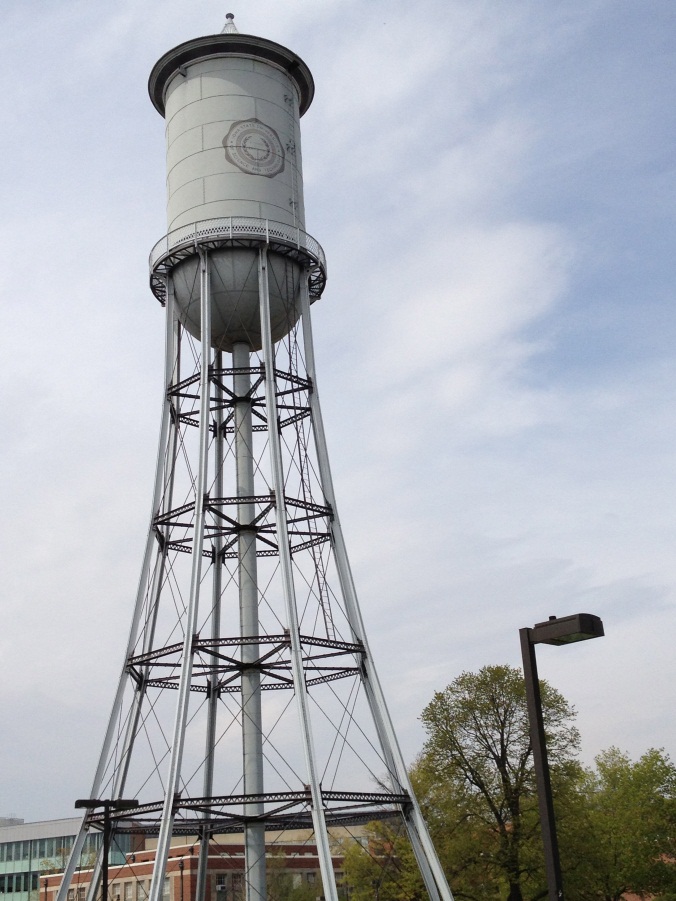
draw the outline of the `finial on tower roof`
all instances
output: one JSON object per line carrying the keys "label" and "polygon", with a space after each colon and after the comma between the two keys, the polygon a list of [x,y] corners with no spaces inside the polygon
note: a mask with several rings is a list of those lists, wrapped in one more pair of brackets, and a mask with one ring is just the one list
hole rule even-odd
{"label": "finial on tower roof", "polygon": [[223,28],[221,33],[230,34],[237,34],[238,31],[234,23],[234,14],[228,13],[226,16],[226,23]]}

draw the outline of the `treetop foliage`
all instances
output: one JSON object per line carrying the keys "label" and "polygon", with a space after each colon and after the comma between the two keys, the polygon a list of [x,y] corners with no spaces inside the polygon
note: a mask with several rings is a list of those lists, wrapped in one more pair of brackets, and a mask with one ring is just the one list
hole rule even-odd
{"label": "treetop foliage", "polygon": [[[524,682],[521,671],[509,666],[486,666],[477,673],[464,672],[431,700],[420,716],[426,731],[425,744],[411,771],[412,781],[456,901],[545,901],[547,894],[536,787]],[[650,749],[636,762],[615,747],[599,754],[592,769],[583,769],[577,758],[580,736],[574,725],[575,710],[557,690],[541,680],[540,687],[566,898],[570,901],[622,901],[627,892],[657,901],[676,901],[676,767],[663,750]],[[351,901],[426,901],[427,896],[405,833],[387,822],[369,826],[367,846],[358,845],[346,852],[345,869]]]}
{"label": "treetop foliage", "polygon": [[[451,780],[470,794],[483,799],[499,821],[501,815],[496,806],[512,806],[518,795],[534,793],[535,784],[524,679],[520,670],[509,666],[486,666],[476,674],[464,672],[443,691],[437,692],[420,717],[428,735],[420,759],[422,765],[439,776]],[[579,750],[579,732],[572,724],[576,712],[560,693],[545,682],[541,682],[542,704],[550,767],[554,769],[571,764]]]}
{"label": "treetop foliage", "polygon": [[572,877],[582,901],[619,901],[626,892],[653,894],[676,892],[676,767],[663,749],[649,749],[636,761],[613,746],[596,757],[594,769],[585,772],[582,787],[584,802],[578,818],[578,835],[583,837],[585,848],[579,859],[581,864],[573,869]]}
{"label": "treetop foliage", "polygon": [[[425,802],[434,806],[435,785],[442,785],[453,795],[455,830],[462,828],[474,834],[478,857],[467,846],[455,865],[476,880],[478,870],[483,872],[477,897],[492,884],[494,893],[500,884],[506,884],[508,901],[523,901],[525,888],[539,881],[540,842],[536,787],[524,679],[520,670],[503,665],[483,667],[478,673],[464,672],[442,691],[436,693],[420,716],[428,737],[415,767]],[[572,724],[576,713],[561,694],[545,682],[541,682],[542,708],[553,780],[561,772],[578,772],[579,731]],[[474,860],[471,868],[463,865],[468,859]]]}

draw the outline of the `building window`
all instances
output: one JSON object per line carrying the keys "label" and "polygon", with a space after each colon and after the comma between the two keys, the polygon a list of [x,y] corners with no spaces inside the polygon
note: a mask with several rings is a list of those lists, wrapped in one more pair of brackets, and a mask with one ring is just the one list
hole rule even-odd
{"label": "building window", "polygon": [[124,882],[124,901],[133,901],[132,895],[133,891],[133,882]]}
{"label": "building window", "polygon": [[5,876],[1,874],[0,879],[0,893],[5,893]]}
{"label": "building window", "polygon": [[82,854],[86,856],[92,856],[101,846],[101,833],[89,833],[85,839]]}
{"label": "building window", "polygon": [[77,891],[77,897],[78,901],[85,901],[86,895],[86,887],[84,886],[78,886]]}
{"label": "building window", "polygon": [[121,883],[117,882],[112,884],[112,895],[113,901],[120,901],[120,884]]}
{"label": "building window", "polygon": [[145,901],[148,897],[148,892],[146,888],[144,880],[136,881],[136,901]]}
{"label": "building window", "polygon": [[171,894],[170,887],[170,878],[165,876],[163,887],[163,892],[162,897],[163,901],[170,901]]}
{"label": "building window", "polygon": [[74,841],[74,836],[65,836],[56,839],[54,853],[58,860],[61,866],[65,867],[71,849]]}
{"label": "building window", "polygon": [[68,889],[67,901],[75,901],[75,891],[73,888],[69,888],[71,889]]}
{"label": "building window", "polygon": [[306,879],[308,884],[314,884],[316,881],[316,873],[314,872],[308,872],[306,875]]}

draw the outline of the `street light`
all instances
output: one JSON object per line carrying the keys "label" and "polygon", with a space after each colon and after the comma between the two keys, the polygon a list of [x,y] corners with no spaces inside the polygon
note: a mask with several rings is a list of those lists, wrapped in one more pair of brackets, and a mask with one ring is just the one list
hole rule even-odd
{"label": "street light", "polygon": [[536,664],[535,645],[541,643],[555,645],[567,644],[604,636],[603,623],[598,616],[581,613],[561,618],[550,616],[548,621],[536,624],[533,628],[523,628],[519,631],[522,655],[531,740],[533,750],[544,851],[549,901],[560,901],[564,899],[557,837],[543,719],[541,698]]}
{"label": "street light", "polygon": [[98,808],[103,808],[103,836],[102,859],[102,901],[108,901],[108,863],[111,832],[111,810],[120,811],[133,809],[139,806],[138,801],[118,798],[101,800],[97,799],[80,799],[75,802],[75,809],[81,809],[94,810]]}

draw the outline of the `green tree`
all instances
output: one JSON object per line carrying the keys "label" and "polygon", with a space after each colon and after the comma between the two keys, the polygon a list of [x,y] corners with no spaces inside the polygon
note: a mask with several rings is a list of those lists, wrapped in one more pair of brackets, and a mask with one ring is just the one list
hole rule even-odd
{"label": "green tree", "polygon": [[571,876],[570,882],[581,901],[619,901],[625,893],[630,892],[646,897],[658,895],[668,901],[670,896],[676,896],[676,767],[663,750],[649,749],[636,762],[615,747],[597,756],[595,769],[587,773],[584,787],[585,805],[578,823],[578,839],[585,845],[580,856],[581,866]]}
{"label": "green tree", "polygon": [[[490,666],[477,673],[464,673],[431,700],[421,716],[428,738],[410,774],[439,855],[457,901],[538,901],[547,897],[536,788],[523,678],[520,671],[506,666]],[[620,901],[627,892],[655,901],[676,901],[676,767],[663,750],[649,750],[636,762],[614,747],[598,756],[594,769],[584,771],[575,758],[580,738],[573,724],[574,710],[554,688],[541,681],[543,710],[566,897],[572,901]],[[370,824],[364,847],[357,845],[345,851],[345,869],[352,901],[419,901],[427,897],[405,834],[390,824]]]}
{"label": "green tree", "polygon": [[366,827],[366,835],[361,842],[350,840],[343,842],[343,849],[345,880],[350,901],[428,901],[428,896],[404,827],[400,820],[391,821],[373,822]]}
{"label": "green tree", "polygon": [[[437,692],[421,717],[428,736],[415,768],[418,786],[434,837],[456,896],[474,901],[541,899],[546,895],[534,769],[523,676],[520,670],[507,666],[488,666],[475,673],[463,673],[442,692]],[[541,681],[543,713],[557,815],[565,821],[567,813],[561,801],[577,796],[572,787],[580,781],[581,770],[576,758],[580,735],[572,723],[575,711],[556,689]]]}
{"label": "green tree", "polygon": [[302,873],[289,869],[287,856],[283,853],[273,854],[268,860],[267,867],[267,891],[269,901],[316,901],[317,893],[317,886],[309,883],[302,879]]}
{"label": "green tree", "polygon": [[464,794],[458,792],[453,784],[439,779],[433,768],[421,756],[411,770],[411,778],[437,851],[452,888],[456,901],[498,901],[503,897],[502,886],[492,862],[497,850],[496,834],[493,829],[477,828],[468,813]]}

